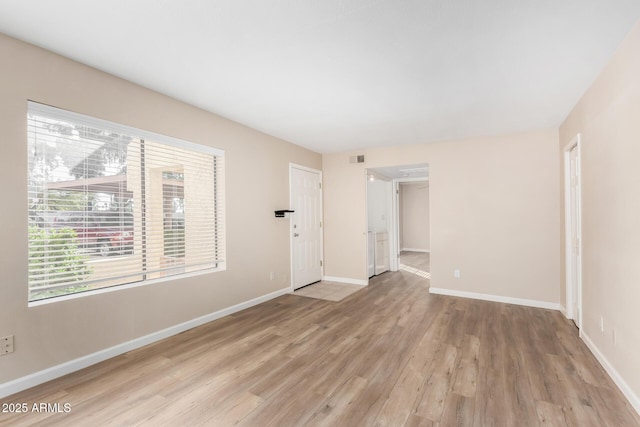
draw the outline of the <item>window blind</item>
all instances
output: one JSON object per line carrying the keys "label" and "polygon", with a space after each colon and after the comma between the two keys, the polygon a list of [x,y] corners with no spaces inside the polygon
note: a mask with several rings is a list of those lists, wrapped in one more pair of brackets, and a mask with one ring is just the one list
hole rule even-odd
{"label": "window blind", "polygon": [[29,289],[30,301],[199,271],[224,269],[224,151],[32,102],[28,103],[28,111]]}

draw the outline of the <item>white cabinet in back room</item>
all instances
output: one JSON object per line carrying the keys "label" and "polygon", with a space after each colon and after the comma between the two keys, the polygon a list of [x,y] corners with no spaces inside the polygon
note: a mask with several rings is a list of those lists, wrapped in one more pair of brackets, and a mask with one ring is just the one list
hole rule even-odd
{"label": "white cabinet in back room", "polygon": [[377,275],[389,270],[390,269],[389,250],[389,245],[388,232],[375,232],[375,274]]}

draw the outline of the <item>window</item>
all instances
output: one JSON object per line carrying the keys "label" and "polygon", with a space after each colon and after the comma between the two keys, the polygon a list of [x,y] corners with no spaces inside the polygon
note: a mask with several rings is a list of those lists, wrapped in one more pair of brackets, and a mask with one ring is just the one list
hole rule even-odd
{"label": "window", "polygon": [[39,104],[28,102],[28,154],[29,252],[28,272],[29,302],[70,294],[200,271],[224,270],[224,151],[195,144]]}

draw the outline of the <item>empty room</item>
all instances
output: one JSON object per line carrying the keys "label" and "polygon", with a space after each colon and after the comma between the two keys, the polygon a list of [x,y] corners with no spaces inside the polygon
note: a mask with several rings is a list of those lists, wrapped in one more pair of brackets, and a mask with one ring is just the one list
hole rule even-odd
{"label": "empty room", "polygon": [[640,167],[640,2],[633,0],[490,1],[455,0],[143,1],[0,0],[0,178],[4,184],[0,249],[0,426],[150,425],[261,426],[640,426],[640,246]]}

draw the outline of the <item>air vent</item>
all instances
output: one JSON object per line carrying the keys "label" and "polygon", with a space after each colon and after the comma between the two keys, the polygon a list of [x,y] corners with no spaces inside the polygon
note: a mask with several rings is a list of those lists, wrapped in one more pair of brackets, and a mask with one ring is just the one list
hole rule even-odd
{"label": "air vent", "polygon": [[363,155],[358,155],[354,156],[350,156],[350,163],[354,164],[357,163],[365,163],[365,156]]}

